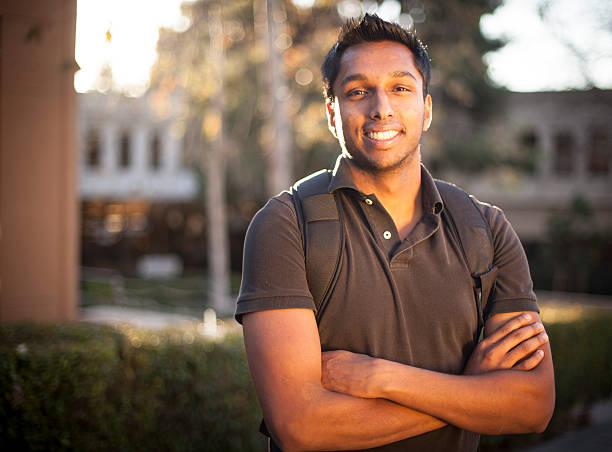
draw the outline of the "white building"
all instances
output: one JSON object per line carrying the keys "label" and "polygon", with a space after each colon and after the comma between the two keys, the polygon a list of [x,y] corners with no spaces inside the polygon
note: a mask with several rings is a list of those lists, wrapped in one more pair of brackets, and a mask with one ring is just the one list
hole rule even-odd
{"label": "white building", "polygon": [[158,114],[153,107],[152,99],[146,96],[139,98],[129,98],[116,94],[87,93],[78,95],[79,144],[80,154],[79,174],[80,197],[83,201],[94,200],[131,201],[135,200],[171,202],[193,200],[198,191],[198,185],[194,172],[183,165],[183,132],[175,114]]}

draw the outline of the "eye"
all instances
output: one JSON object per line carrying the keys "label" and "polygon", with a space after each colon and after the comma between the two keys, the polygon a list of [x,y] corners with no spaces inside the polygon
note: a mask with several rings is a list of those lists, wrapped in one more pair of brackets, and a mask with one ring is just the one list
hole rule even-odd
{"label": "eye", "polygon": [[350,90],[347,94],[347,97],[358,97],[366,95],[367,93],[365,90],[361,89],[352,89],[354,90]]}
{"label": "eye", "polygon": [[410,88],[403,86],[397,86],[396,88],[395,86],[395,91],[404,92],[410,92],[411,90]]}

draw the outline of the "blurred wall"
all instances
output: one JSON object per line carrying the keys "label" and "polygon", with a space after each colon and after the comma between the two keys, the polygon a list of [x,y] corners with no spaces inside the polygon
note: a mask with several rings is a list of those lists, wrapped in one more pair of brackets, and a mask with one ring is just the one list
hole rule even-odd
{"label": "blurred wall", "polygon": [[76,319],[77,302],[77,244],[78,232],[75,109],[75,93],[73,88],[76,11],[76,0],[1,0],[0,5],[0,283],[0,322],[21,320],[60,321]]}

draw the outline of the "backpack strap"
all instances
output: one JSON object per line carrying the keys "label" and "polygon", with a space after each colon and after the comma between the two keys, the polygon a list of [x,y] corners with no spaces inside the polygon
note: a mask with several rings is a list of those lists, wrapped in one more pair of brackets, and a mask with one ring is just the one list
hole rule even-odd
{"label": "backpack strap", "polygon": [[[478,326],[475,336],[475,344],[481,337],[484,325],[484,318],[488,299],[494,288],[498,268],[493,266],[494,248],[492,234],[488,223],[477,206],[473,197],[457,186],[437,179],[435,182],[444,202],[444,208],[448,215],[449,222],[460,246],[463,257],[472,277],[478,316]],[[457,223],[454,218],[462,218]]]}
{"label": "backpack strap", "polygon": [[337,275],[344,238],[344,230],[341,219],[341,210],[334,195],[330,193],[328,189],[332,174],[331,170],[322,170],[295,183],[291,190],[303,242],[304,249],[307,281],[315,303],[317,322],[324,306]]}

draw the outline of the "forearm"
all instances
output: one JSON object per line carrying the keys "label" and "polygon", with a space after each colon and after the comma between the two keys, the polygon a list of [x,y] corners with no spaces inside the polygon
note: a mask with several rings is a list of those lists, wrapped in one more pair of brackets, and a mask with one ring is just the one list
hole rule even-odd
{"label": "forearm", "polygon": [[373,385],[379,396],[427,413],[463,429],[485,434],[521,433],[542,431],[548,423],[554,406],[554,382],[544,383],[548,379],[546,365],[529,371],[505,370],[476,375],[450,375],[380,360],[380,372],[375,379],[380,383]]}
{"label": "forearm", "polygon": [[414,367],[408,365],[341,350],[324,353],[322,359],[322,380],[325,388],[342,393],[367,398],[383,398],[431,415],[448,423],[467,430],[487,434],[536,432],[544,429],[550,419],[554,405],[554,377],[551,353],[547,337],[536,313],[497,314],[488,320],[485,339],[478,344],[469,359],[463,375],[452,375]]}
{"label": "forearm", "polygon": [[[443,427],[445,423],[431,416],[383,399],[365,399],[330,391],[314,384],[304,390],[300,397],[293,400],[299,400],[298,405],[284,406],[280,403],[275,403],[276,410],[265,419],[272,434],[284,450],[343,450],[362,449],[379,446],[428,432]],[[264,408],[264,412],[271,410]]]}
{"label": "forearm", "polygon": [[444,423],[428,415],[386,400],[366,399],[330,391],[323,387],[321,376],[321,350],[316,323],[312,311],[299,309],[261,311],[249,314],[243,318],[245,346],[252,377],[268,429],[283,450],[316,450],[361,449],[378,446],[421,434],[442,427]]}

